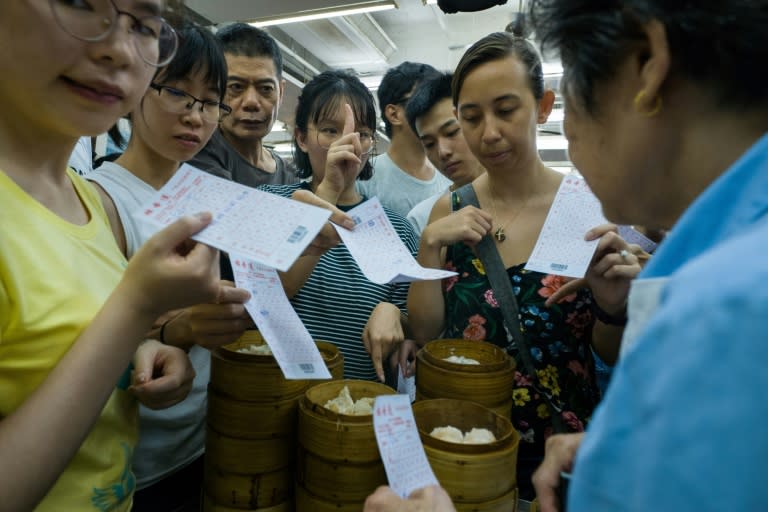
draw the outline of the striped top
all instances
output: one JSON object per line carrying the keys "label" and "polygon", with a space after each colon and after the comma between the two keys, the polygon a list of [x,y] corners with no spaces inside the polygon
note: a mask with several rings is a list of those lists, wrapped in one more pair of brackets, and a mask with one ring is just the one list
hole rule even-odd
{"label": "striped top", "polygon": [[[370,281],[365,277],[345,245],[341,243],[322,255],[311,275],[299,292],[291,299],[291,303],[313,338],[330,342],[338,347],[344,358],[344,377],[348,379],[377,380],[373,365],[362,341],[362,333],[373,309],[381,302],[390,302],[405,312],[409,283],[379,285]],[[417,237],[410,223],[402,216],[384,207],[385,212],[403,242],[412,254],[416,255],[418,244]],[[308,182],[289,185],[264,185],[258,189],[285,197],[291,197],[292,193],[301,188],[311,190]],[[346,212],[358,205],[338,207]]]}

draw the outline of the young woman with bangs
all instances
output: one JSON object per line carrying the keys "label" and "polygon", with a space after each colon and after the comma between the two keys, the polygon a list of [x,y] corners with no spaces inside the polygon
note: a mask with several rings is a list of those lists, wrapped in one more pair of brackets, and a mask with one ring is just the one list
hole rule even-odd
{"label": "young woman with bangs", "polygon": [[[116,238],[127,258],[131,258],[150,236],[151,228],[133,216],[175,173],[182,163],[194,157],[206,144],[222,119],[231,110],[222,103],[227,77],[226,61],[215,37],[205,28],[189,23],[177,30],[179,46],[173,61],[158,70],[136,109],[130,115],[132,130],[125,152],[114,161],[105,163],[88,176],[102,191]],[[207,386],[210,374],[210,348],[236,340],[251,323],[242,303],[248,298],[247,292],[222,281],[219,301],[215,304],[202,304],[165,316],[162,322],[162,330],[154,333],[163,343],[186,349],[195,372],[189,397],[172,409],[156,410],[140,407],[140,437],[134,456],[133,468],[137,486],[133,511],[199,511],[206,426]]]}
{"label": "young woman with bangs", "polygon": [[[408,283],[376,284],[366,278],[343,243],[321,255],[304,256],[282,277],[284,286],[296,311],[313,338],[331,341],[337,345],[345,358],[345,378],[386,381],[384,361],[403,341],[408,331],[405,305]],[[299,190],[306,190],[347,212],[367,199],[355,187],[356,181],[369,179],[373,171],[370,156],[375,150],[376,117],[373,96],[357,77],[341,71],[327,71],[313,78],[304,88],[298,102],[295,119],[294,150],[297,175],[308,180],[295,185],[263,186],[265,191],[288,196]],[[383,209],[403,242],[414,255],[417,244],[415,232],[409,222],[398,213]]]}

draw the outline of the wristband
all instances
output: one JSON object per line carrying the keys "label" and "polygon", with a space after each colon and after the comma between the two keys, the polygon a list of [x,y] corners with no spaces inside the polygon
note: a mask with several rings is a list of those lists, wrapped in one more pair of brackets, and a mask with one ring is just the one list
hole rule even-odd
{"label": "wristband", "polygon": [[165,339],[164,332],[166,327],[171,320],[172,319],[167,319],[161,326],[159,332],[159,341],[164,344],[167,344]]}
{"label": "wristband", "polygon": [[605,324],[615,326],[626,326],[628,319],[626,306],[617,314],[611,315],[602,309],[593,298],[591,305],[592,312],[596,318],[598,320]]}

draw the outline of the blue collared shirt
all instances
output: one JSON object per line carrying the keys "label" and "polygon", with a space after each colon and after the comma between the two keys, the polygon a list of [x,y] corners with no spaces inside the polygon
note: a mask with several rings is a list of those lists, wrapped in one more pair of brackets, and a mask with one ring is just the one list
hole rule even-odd
{"label": "blue collared shirt", "polygon": [[763,136],[689,207],[643,272],[641,278],[669,277],[662,291],[659,307],[640,334],[634,346],[620,360],[603,403],[599,406],[577,456],[569,493],[569,512],[689,510],[693,511],[768,510],[768,488],[764,470],[768,456],[768,244],[768,135]]}

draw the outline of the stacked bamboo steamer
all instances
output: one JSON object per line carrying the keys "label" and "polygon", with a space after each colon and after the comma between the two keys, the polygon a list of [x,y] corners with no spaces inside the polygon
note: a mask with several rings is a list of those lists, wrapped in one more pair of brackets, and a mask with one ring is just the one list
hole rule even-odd
{"label": "stacked bamboo steamer", "polygon": [[[416,400],[443,398],[474,401],[491,409],[505,418],[510,418],[513,400],[514,377],[516,365],[514,360],[502,348],[487,342],[458,339],[439,339],[428,343],[417,353],[416,376]],[[446,361],[451,356],[463,357],[476,360],[479,364],[465,364]]]}
{"label": "stacked bamboo steamer", "polygon": [[[206,443],[204,489],[205,511],[224,512],[232,510],[258,510],[264,512],[285,512],[294,510],[294,491],[298,402],[308,388],[318,381],[308,380],[286,380],[273,356],[237,352],[241,349],[265,343],[258,331],[247,331],[238,341],[213,351],[208,396],[208,423]],[[343,358],[336,347],[327,342],[317,342],[319,349],[334,379],[343,377]]]}
{"label": "stacked bamboo steamer", "polygon": [[318,384],[308,390],[299,405],[299,452],[297,464],[296,509],[302,512],[360,512],[367,496],[379,486],[387,484],[387,479],[376,441],[372,415],[357,416],[337,413],[324,407],[329,400],[336,398],[346,385],[353,400],[396,393],[392,388],[375,382],[355,380],[343,380]]}
{"label": "stacked bamboo steamer", "polygon": [[[413,404],[413,413],[428,460],[438,480],[453,499],[457,512],[514,512],[517,506],[518,494],[516,479],[516,466],[519,443],[519,435],[508,419],[479,404],[464,400],[434,399],[418,401]],[[429,435],[434,428],[452,426],[465,433],[474,428],[485,428],[493,433],[496,441],[484,444],[463,444],[444,441]]]}

